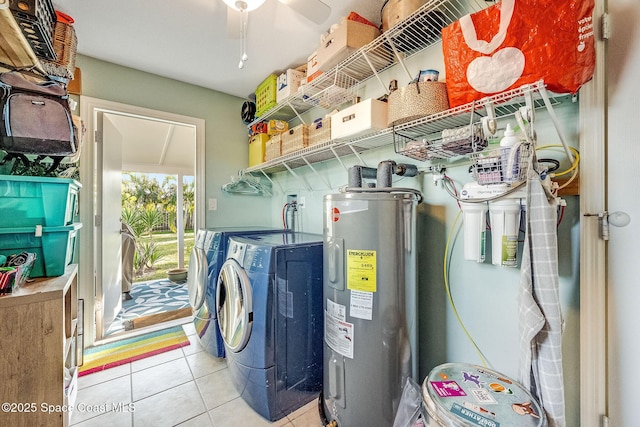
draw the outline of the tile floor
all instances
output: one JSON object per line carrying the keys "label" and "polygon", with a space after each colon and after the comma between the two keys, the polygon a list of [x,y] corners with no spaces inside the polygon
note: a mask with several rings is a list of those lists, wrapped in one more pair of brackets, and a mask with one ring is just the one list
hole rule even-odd
{"label": "tile floor", "polygon": [[95,426],[104,427],[144,427],[148,426],[231,427],[241,426],[316,427],[322,426],[317,409],[316,399],[281,420],[271,423],[257,414],[244,402],[230,382],[225,361],[209,355],[199,344],[192,324],[184,324],[184,328],[192,344],[185,347],[79,378],[75,410],[71,418],[71,424],[75,427]]}

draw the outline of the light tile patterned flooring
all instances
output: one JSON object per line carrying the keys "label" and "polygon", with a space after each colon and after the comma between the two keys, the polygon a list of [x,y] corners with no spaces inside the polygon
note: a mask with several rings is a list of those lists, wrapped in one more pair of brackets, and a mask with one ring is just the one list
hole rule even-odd
{"label": "light tile patterned flooring", "polygon": [[316,399],[284,418],[273,423],[266,420],[252,410],[238,394],[229,379],[225,360],[210,356],[198,342],[193,325],[189,323],[183,326],[191,342],[188,346],[79,378],[77,399],[70,423],[76,427],[94,426],[105,427],[152,427],[171,426],[208,427],[259,427],[264,426],[293,427],[322,427],[318,412]]}

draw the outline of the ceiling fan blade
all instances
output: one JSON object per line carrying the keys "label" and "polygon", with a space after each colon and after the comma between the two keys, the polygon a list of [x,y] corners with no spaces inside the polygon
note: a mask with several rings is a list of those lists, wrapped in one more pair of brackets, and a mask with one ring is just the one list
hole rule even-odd
{"label": "ceiling fan blade", "polygon": [[331,8],[326,4],[319,0],[278,0],[282,3],[288,6],[303,16],[317,24],[321,24],[325,22],[331,13]]}
{"label": "ceiling fan blade", "polygon": [[240,39],[241,19],[241,12],[230,7],[227,7],[227,18],[226,22],[227,28],[227,37],[231,39]]}

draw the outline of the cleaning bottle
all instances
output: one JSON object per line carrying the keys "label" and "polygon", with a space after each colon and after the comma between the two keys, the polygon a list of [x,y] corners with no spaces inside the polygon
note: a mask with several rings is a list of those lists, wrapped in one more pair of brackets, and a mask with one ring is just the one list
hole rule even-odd
{"label": "cleaning bottle", "polygon": [[501,160],[502,180],[507,183],[516,182],[519,180],[520,165],[519,164],[520,139],[516,136],[514,131],[512,128],[510,123],[508,123],[504,132],[504,137],[500,140]]}

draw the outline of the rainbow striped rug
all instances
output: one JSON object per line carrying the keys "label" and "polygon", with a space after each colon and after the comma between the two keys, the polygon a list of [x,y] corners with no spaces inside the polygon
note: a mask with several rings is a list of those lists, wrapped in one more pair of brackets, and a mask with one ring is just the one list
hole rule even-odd
{"label": "rainbow striped rug", "polygon": [[78,375],[82,376],[97,372],[182,347],[191,344],[181,325],[170,328],[166,329],[86,349],[84,353],[83,365],[79,368]]}

